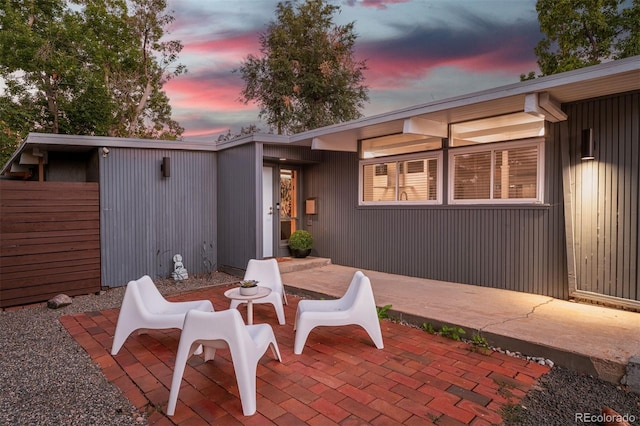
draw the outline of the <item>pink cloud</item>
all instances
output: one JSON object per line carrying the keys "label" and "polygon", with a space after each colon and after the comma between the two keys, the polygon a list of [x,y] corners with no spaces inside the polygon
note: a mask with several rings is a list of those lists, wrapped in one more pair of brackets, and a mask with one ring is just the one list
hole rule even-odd
{"label": "pink cloud", "polygon": [[190,109],[196,108],[204,110],[213,111],[219,110],[226,111],[244,111],[253,107],[246,105],[239,101],[241,86],[228,84],[223,80],[190,78],[188,74],[185,76],[170,80],[164,87],[171,101],[172,107]]}
{"label": "pink cloud", "polygon": [[355,6],[357,3],[365,7],[371,7],[379,9],[387,9],[387,4],[393,4],[408,3],[412,0],[361,0],[359,3],[355,0],[351,0],[346,3],[350,6]]}
{"label": "pink cloud", "polygon": [[209,54],[212,52],[242,52],[242,56],[246,56],[248,52],[257,52],[259,48],[259,42],[258,35],[254,33],[247,33],[222,39],[215,39],[198,42],[190,42],[184,46],[183,52],[188,53],[205,53]]}

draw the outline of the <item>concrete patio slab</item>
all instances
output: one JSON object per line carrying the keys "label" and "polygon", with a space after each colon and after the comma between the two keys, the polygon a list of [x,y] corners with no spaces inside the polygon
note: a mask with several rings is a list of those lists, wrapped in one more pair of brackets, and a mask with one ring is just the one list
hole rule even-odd
{"label": "concrete patio slab", "polygon": [[[439,281],[363,270],[370,277],[378,307],[392,305],[389,315],[419,326],[426,322],[438,327],[445,324],[465,328],[468,337],[476,330],[492,345],[531,356],[548,358],[560,365],[576,371],[593,375],[613,383],[619,383],[625,372],[629,359],[640,354],[640,313],[556,299],[550,297],[505,290]],[[322,266],[317,266],[319,259],[294,259],[280,263],[283,281],[289,292],[316,297],[340,297],[346,289],[356,268],[332,264],[328,261]],[[303,269],[305,263],[312,268]]]}

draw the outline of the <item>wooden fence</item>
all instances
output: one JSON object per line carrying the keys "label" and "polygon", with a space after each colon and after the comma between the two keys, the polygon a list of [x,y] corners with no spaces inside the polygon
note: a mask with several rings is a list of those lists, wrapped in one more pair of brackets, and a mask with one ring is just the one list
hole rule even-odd
{"label": "wooden fence", "polygon": [[0,180],[0,308],[45,301],[61,293],[73,296],[99,292],[101,288],[100,257],[100,229],[99,184],[93,183],[42,182]]}

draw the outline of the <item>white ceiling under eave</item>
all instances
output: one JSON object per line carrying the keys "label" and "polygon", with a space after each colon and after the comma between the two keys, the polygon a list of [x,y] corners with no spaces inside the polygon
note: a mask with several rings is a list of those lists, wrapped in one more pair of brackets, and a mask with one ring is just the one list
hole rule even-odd
{"label": "white ceiling under eave", "polygon": [[444,125],[494,116],[525,111],[525,104],[534,101],[537,106],[551,100],[553,104],[540,112],[550,121],[560,121],[564,119],[560,108],[561,104],[636,90],[640,89],[640,55],[594,66],[517,83],[510,85],[403,109],[321,128],[291,136],[291,144],[310,146],[315,149],[324,149],[342,151],[357,151],[357,140],[396,134],[407,133],[407,129],[418,129],[417,123],[440,123]]}

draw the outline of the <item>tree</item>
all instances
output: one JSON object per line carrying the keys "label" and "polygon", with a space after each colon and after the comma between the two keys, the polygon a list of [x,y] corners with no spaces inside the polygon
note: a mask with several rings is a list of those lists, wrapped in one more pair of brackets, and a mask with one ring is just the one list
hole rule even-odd
{"label": "tree", "polygon": [[0,96],[0,108],[13,111],[0,124],[2,146],[15,144],[15,140],[24,138],[29,130],[55,133],[164,138],[176,139],[184,131],[171,117],[171,110],[167,96],[162,90],[162,86],[168,79],[185,71],[181,64],[169,70],[183,46],[177,41],[161,41],[166,27],[174,18],[164,12],[166,0],[79,0],[75,3],[63,0],[2,0],[3,6],[0,16],[0,75],[7,87]]}
{"label": "tree", "polygon": [[361,117],[360,110],[368,99],[368,89],[363,84],[366,62],[354,60],[353,50],[356,38],[353,22],[345,25],[334,25],[333,16],[341,7],[327,4],[322,0],[305,0],[304,2],[288,1],[277,3],[276,18],[260,36],[261,56],[250,54],[243,62],[239,69],[245,84],[240,97],[246,104],[253,100],[259,105],[261,118],[276,129],[278,134],[298,132]]}
{"label": "tree", "polygon": [[[612,60],[640,54],[640,0],[538,0],[536,5],[541,31],[546,35],[538,44],[535,49],[542,76],[571,70]],[[522,74],[521,79],[532,78],[530,73],[527,77]]]}
{"label": "tree", "polygon": [[222,142],[228,141],[236,138],[257,133],[261,133],[262,131],[260,127],[254,124],[250,124],[250,125],[246,127],[242,126],[239,132],[235,134],[232,134],[231,129],[227,129],[227,133],[220,134],[217,139],[217,141]]}

